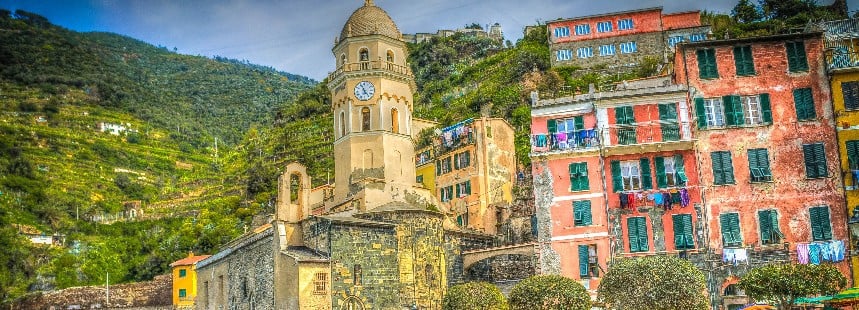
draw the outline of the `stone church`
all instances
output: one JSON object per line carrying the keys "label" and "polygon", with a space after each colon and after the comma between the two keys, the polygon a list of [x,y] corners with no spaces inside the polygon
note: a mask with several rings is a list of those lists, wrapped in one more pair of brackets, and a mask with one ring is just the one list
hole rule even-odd
{"label": "stone church", "polygon": [[279,180],[276,213],[271,223],[261,226],[224,246],[221,251],[197,264],[197,309],[439,309],[448,285],[463,281],[463,251],[486,246],[492,241],[490,236],[462,230],[432,194],[416,182],[414,141],[422,123],[412,118],[415,81],[407,61],[407,50],[400,31],[389,15],[370,0],[365,0],[365,4],[354,12],[343,27],[333,49],[336,69],[329,77],[334,125],[335,184],[312,187],[304,166],[298,163],[288,164]]}

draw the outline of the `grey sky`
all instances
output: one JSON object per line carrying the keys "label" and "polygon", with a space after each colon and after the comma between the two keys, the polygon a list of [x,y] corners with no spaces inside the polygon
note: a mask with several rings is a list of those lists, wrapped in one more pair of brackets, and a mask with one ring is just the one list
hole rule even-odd
{"label": "grey sky", "polygon": [[[54,23],[79,31],[107,31],[122,34],[171,49],[176,47],[179,53],[210,56],[217,55],[240,59],[321,80],[334,68],[334,61],[330,51],[334,39],[351,13],[363,4],[363,0],[218,0],[214,1],[198,0],[0,0],[0,8],[28,10],[48,17]],[[434,0],[412,1],[375,0],[375,4],[386,10],[404,33],[434,32],[438,29],[455,29],[474,22],[483,25],[500,22],[506,38],[514,42],[521,37],[523,27],[541,21],[617,11],[662,6],[666,12],[697,10],[729,12],[738,0],[685,1],[678,0],[601,1],[587,0]],[[847,0],[851,9],[855,9],[858,0]],[[827,4],[833,0],[822,0]]]}

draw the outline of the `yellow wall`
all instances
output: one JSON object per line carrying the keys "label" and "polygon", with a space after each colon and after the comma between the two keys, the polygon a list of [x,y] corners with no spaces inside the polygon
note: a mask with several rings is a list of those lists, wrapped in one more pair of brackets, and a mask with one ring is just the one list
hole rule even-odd
{"label": "yellow wall", "polygon": [[416,173],[417,176],[423,176],[423,181],[421,184],[432,193],[436,192],[435,180],[436,174],[434,161],[430,161],[430,162],[417,168]]}
{"label": "yellow wall", "polygon": [[[848,217],[853,217],[853,208],[859,205],[859,186],[854,187],[854,178],[850,172],[846,148],[846,141],[859,140],[859,111],[847,111],[845,107],[841,84],[843,82],[859,81],[859,68],[852,69],[844,69],[836,71],[832,74],[831,83],[834,110],[836,117],[836,127],[838,135],[838,140],[842,171],[844,176],[846,199],[848,210]],[[859,283],[859,258],[853,257],[852,263],[853,283]],[[854,232],[859,231],[859,224],[850,224],[851,238],[855,243],[858,235]],[[858,185],[859,180],[855,180]]]}
{"label": "yellow wall", "polygon": [[[300,303],[300,309],[311,309],[318,310],[331,309],[331,281],[330,266],[326,263],[318,263],[300,262],[298,270],[299,275],[298,288]],[[324,273],[327,277],[327,286],[324,294],[319,294],[315,292],[315,279],[317,273]]]}
{"label": "yellow wall", "polygon": [[[193,307],[196,294],[197,283],[196,272],[193,265],[182,265],[173,267],[172,273],[173,281],[173,289],[172,293],[173,299],[173,305],[181,307]],[[186,296],[180,300],[179,293],[180,289],[185,289],[186,292]],[[185,270],[187,274],[183,277],[180,277],[180,270]]]}

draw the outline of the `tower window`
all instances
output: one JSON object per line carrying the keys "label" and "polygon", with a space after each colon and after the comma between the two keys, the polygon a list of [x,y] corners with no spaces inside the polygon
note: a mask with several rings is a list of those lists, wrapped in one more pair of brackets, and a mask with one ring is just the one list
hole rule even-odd
{"label": "tower window", "polygon": [[347,55],[343,54],[341,56],[341,61],[340,65],[345,65],[346,63],[346,56]]}
{"label": "tower window", "polygon": [[367,49],[361,49],[359,52],[359,60],[363,62],[365,61],[369,61],[369,53]]}
{"label": "tower window", "polygon": [[399,129],[398,110],[394,107],[391,111],[391,118],[392,126],[391,131],[394,133],[399,133]]}
{"label": "tower window", "polygon": [[353,281],[354,285],[359,286],[363,285],[362,284],[362,269],[361,265],[357,264],[353,266]]}
{"label": "tower window", "polygon": [[392,51],[388,50],[386,54],[386,61],[389,62],[394,62],[394,53]]}
{"label": "tower window", "polygon": [[370,109],[366,107],[364,107],[361,112],[362,116],[362,131],[369,131],[370,129]]}
{"label": "tower window", "polygon": [[346,135],[346,129],[345,116],[345,112],[341,111],[340,116],[340,133],[341,137]]}

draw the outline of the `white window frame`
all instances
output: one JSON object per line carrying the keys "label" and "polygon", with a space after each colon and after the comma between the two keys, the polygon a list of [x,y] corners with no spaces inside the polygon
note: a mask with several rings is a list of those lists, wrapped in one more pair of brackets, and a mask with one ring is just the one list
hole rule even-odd
{"label": "white window frame", "polygon": [[615,47],[612,43],[607,45],[601,45],[599,48],[600,52],[600,56],[611,56],[615,55]]}
{"label": "white window frame", "polygon": [[762,114],[760,102],[760,98],[757,94],[752,96],[742,96],[741,99],[744,116],[744,123],[748,125],[758,125],[763,124]]}
{"label": "white window frame", "polygon": [[631,41],[629,42],[621,43],[620,45],[620,49],[622,54],[629,54],[637,52],[637,45],[635,41]]}
{"label": "white window frame", "polygon": [[558,27],[554,28],[554,31],[555,37],[569,37],[570,35],[569,26],[560,26],[562,27]]}
{"label": "white window frame", "polygon": [[668,43],[670,47],[674,47],[675,45],[679,43],[684,42],[685,37],[681,35],[677,35],[679,36],[672,36],[668,38]]}
{"label": "white window frame", "polygon": [[604,21],[600,22],[597,22],[597,32],[600,33],[612,32],[613,30],[613,23],[610,21]]}
{"label": "white window frame", "polygon": [[572,59],[572,51],[570,50],[565,49],[561,50],[558,50],[557,53],[557,61],[564,61]]}
{"label": "white window frame", "polygon": [[577,57],[579,58],[586,59],[592,57],[593,57],[593,48],[591,47],[581,47],[577,49]]}
{"label": "white window frame", "polygon": [[575,34],[578,36],[583,35],[587,35],[591,33],[590,24],[580,24],[575,26]]}
{"label": "white window frame", "polygon": [[621,167],[621,175],[623,182],[623,191],[640,190],[642,187],[640,161],[623,161],[620,163]]}
{"label": "white window frame", "polygon": [[618,20],[618,30],[630,30],[634,29],[634,23],[632,19],[630,18],[626,18],[628,19],[624,19]]}
{"label": "white window frame", "polygon": [[718,128],[725,127],[725,122],[724,107],[721,98],[708,98],[704,99],[705,111],[707,126],[709,128]]}
{"label": "white window frame", "polygon": [[457,198],[467,197],[466,196],[470,195],[470,193],[466,193],[467,185],[466,187],[466,182],[462,182],[455,185],[459,193],[459,194]]}
{"label": "white window frame", "polygon": [[664,168],[666,177],[666,186],[671,187],[677,186],[677,180],[675,164],[674,157],[663,157]]}
{"label": "white window frame", "polygon": [[700,33],[696,34],[693,34],[689,36],[689,38],[690,42],[694,42],[703,41],[707,39],[706,34]]}

